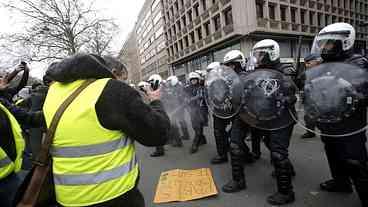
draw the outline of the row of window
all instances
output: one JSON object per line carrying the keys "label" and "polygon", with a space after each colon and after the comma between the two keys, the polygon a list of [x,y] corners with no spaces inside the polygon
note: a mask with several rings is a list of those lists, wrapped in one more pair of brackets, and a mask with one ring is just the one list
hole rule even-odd
{"label": "row of window", "polygon": [[[331,23],[340,21],[341,22],[350,22],[354,25],[354,21],[353,19],[341,17],[334,15],[327,14],[304,9],[300,9],[295,7],[279,6],[279,17],[281,21],[285,21],[295,23],[314,25],[322,27]],[[256,12],[258,18],[266,18],[264,12],[266,5],[261,2],[256,2]],[[277,8],[275,4],[268,4],[268,18],[272,20],[277,20],[276,16]],[[364,22],[362,21],[358,21],[358,25]],[[365,19],[368,21],[368,14]],[[287,17],[290,15],[290,18]]]}
{"label": "row of window", "polygon": [[[221,14],[218,14],[211,19],[213,20],[209,20],[203,24],[199,27],[196,28],[187,35],[186,35],[181,39],[170,46],[168,50],[169,56],[173,56],[183,49],[187,48],[191,45],[197,43],[195,42],[200,41],[209,36],[211,36],[211,34],[221,30]],[[230,7],[223,12],[222,11],[223,18],[225,21],[225,25],[233,24],[232,23],[232,16],[231,7]],[[170,34],[171,30],[169,28],[168,33],[170,37],[176,33]],[[211,25],[211,21],[212,23],[212,28]]]}
{"label": "row of window", "polygon": [[[205,33],[205,36],[207,36],[221,29],[221,12],[203,24],[203,29]],[[167,38],[172,40],[173,36],[175,36],[180,32],[182,31],[182,28],[187,28],[188,25],[186,19],[186,15],[184,15],[181,19],[176,22],[172,27],[167,30]],[[222,11],[223,20],[226,26],[227,25],[233,24],[233,20],[232,7],[230,6],[228,7]],[[199,28],[197,28],[196,31],[197,32],[198,40],[202,40],[202,30]],[[212,29],[211,26],[211,21],[212,23]],[[210,31],[215,31],[213,32]],[[193,39],[192,42],[194,41]]]}
{"label": "row of window", "polygon": [[165,41],[161,41],[163,42],[160,42],[160,44],[158,44],[156,48],[154,48],[150,51],[143,55],[143,54],[140,55],[141,59],[141,64],[143,64],[147,61],[153,57],[157,54],[161,52],[162,50],[166,48],[166,44]]}
{"label": "row of window", "polygon": [[[185,4],[191,4],[191,0],[176,0],[172,6],[171,6],[167,12],[166,18],[171,19],[171,18],[175,18],[175,15],[181,15],[180,12],[180,11],[185,10]],[[200,1],[193,5],[193,10],[196,18],[201,13],[204,11],[206,11],[209,5],[209,3],[210,1],[212,5],[217,4],[215,3],[219,0],[198,0]],[[168,5],[168,4],[167,0],[165,0],[165,4]]]}

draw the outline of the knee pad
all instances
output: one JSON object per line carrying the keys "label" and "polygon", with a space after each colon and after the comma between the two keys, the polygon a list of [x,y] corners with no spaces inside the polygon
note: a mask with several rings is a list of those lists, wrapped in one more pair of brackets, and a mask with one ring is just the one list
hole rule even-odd
{"label": "knee pad", "polygon": [[235,155],[240,156],[244,155],[244,152],[240,145],[236,143],[230,143],[231,154]]}
{"label": "knee pad", "polygon": [[291,169],[291,164],[289,159],[285,156],[277,152],[271,152],[271,159],[273,164],[274,164],[276,168]]}

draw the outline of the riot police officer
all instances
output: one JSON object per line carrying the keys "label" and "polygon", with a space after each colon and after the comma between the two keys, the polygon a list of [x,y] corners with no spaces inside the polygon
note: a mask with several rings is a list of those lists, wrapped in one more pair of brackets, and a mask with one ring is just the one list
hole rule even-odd
{"label": "riot police officer", "polygon": [[[217,152],[217,156],[213,157],[211,161],[212,164],[219,164],[224,163],[228,161],[228,157],[227,153],[229,148],[229,139],[231,131],[232,130],[228,131],[226,129],[231,123],[232,119],[227,119],[221,118],[213,114],[213,120],[214,134]],[[213,62],[207,66],[207,72],[209,72],[214,69],[221,66],[219,62]]]}
{"label": "riot police officer", "polygon": [[[274,165],[278,191],[266,199],[271,205],[280,205],[289,203],[295,200],[291,179],[292,175],[292,165],[288,157],[288,149],[291,136],[293,131],[294,123],[292,123],[287,126],[280,129],[270,131],[268,130],[252,129],[252,137],[259,139],[264,136],[264,141],[271,154],[271,158],[273,165]],[[256,69],[261,68],[265,68],[278,71],[287,76],[295,77],[296,75],[295,69],[290,65],[285,65],[280,62],[280,48],[278,43],[273,40],[268,39],[258,42],[253,48],[253,54],[257,60]],[[231,181],[223,187],[223,192],[236,192],[246,188],[244,172],[244,167],[238,162],[232,162],[232,166],[233,180]],[[242,155],[242,149],[238,143],[242,143],[241,136],[233,137],[232,135],[231,152],[232,160],[238,160],[239,155]],[[247,127],[245,123],[238,119],[234,125],[233,132],[239,126]],[[293,108],[293,104],[296,100],[296,98],[293,100],[289,100],[290,104],[290,108]],[[291,110],[295,112],[295,108]]]}
{"label": "riot police officer", "polygon": [[184,104],[186,95],[184,91],[184,88],[182,84],[179,80],[177,76],[171,76],[166,79],[167,84],[165,85],[171,89],[177,104],[175,107],[175,111],[173,115],[175,116],[176,125],[181,132],[180,139],[184,140],[188,140],[190,137],[187,124],[185,118],[185,107],[181,107],[183,102]]}
{"label": "riot police officer", "polygon": [[[352,193],[351,179],[361,200],[363,206],[368,206],[368,156],[366,146],[367,139],[364,131],[354,135],[337,138],[321,136],[324,145],[332,177],[332,179],[320,184],[320,189],[330,192],[339,192]],[[350,24],[344,23],[336,23],[327,26],[320,31],[315,40],[312,51],[320,53],[324,63],[333,62],[341,62],[358,66],[364,69],[368,70],[368,59],[359,54],[354,54],[355,30]],[[364,128],[367,123],[366,113],[367,115],[366,103],[361,103],[357,108],[354,113],[347,118],[337,123],[324,124],[317,122],[317,127],[321,130],[322,134],[344,134]]]}
{"label": "riot police officer", "polygon": [[195,72],[191,72],[188,76],[189,84],[185,89],[188,98],[187,102],[188,104],[187,108],[190,114],[192,125],[195,135],[190,151],[190,153],[196,153],[198,150],[199,146],[205,142],[205,137],[203,133],[203,129],[205,124],[205,118],[203,113],[201,113],[201,104],[205,103],[204,98],[205,98],[204,93],[204,87],[200,85],[200,78],[201,80],[200,74],[199,74]]}

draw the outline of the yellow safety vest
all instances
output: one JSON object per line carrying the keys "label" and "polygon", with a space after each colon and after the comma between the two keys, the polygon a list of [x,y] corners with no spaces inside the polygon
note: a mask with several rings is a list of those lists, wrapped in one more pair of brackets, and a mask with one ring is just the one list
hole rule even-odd
{"label": "yellow safety vest", "polygon": [[5,112],[9,119],[16,147],[16,158],[14,162],[8,157],[4,150],[0,147],[0,180],[6,177],[13,172],[17,173],[21,170],[22,162],[23,150],[24,152],[25,144],[24,139],[22,135],[22,131],[20,126],[14,116],[10,113],[6,107],[4,107],[0,102],[0,110],[2,110]]}
{"label": "yellow safety vest", "polygon": [[[96,204],[111,200],[122,195],[134,187],[138,176],[138,164],[135,155],[135,147],[133,141],[125,136],[123,132],[117,130],[115,131],[104,128],[99,122],[95,109],[95,105],[107,83],[111,79],[100,79],[88,86],[71,104],[66,110],[62,116],[56,130],[51,152],[53,163],[53,172],[57,202],[65,206],[87,206]],[[82,84],[85,80],[80,80],[67,84],[56,82],[52,84],[48,92],[43,109],[48,128],[56,111],[66,98]]]}

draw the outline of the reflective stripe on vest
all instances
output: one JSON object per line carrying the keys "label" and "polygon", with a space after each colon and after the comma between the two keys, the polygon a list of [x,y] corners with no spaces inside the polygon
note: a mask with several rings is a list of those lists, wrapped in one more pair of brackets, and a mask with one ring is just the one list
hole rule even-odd
{"label": "reflective stripe on vest", "polygon": [[[53,170],[56,198],[59,203],[64,206],[88,206],[97,204],[114,199],[134,188],[139,172],[138,166],[135,156],[135,147],[133,141],[125,136],[123,132],[116,130],[111,130],[104,128],[100,123],[96,111],[95,106],[109,79],[100,79],[90,85],[71,103],[62,116],[56,130],[51,151],[53,162]],[[50,126],[50,123],[57,109],[64,100],[84,82],[82,79],[71,83],[53,83],[49,89],[43,109],[47,126]]]}
{"label": "reflective stripe on vest", "polygon": [[[25,147],[25,143],[22,134],[21,128],[14,116],[9,112],[7,108],[0,103],[0,110],[1,110],[7,115],[9,122],[9,126],[11,126],[12,133],[15,145],[16,152],[16,156],[14,162],[10,159],[4,150],[0,147],[0,179],[4,178],[13,172],[17,173],[21,170],[22,164],[22,160],[23,152]],[[11,137],[0,137],[0,139],[9,138]]]}
{"label": "reflective stripe on vest", "polygon": [[0,160],[0,168],[2,168],[7,166],[13,163],[12,162],[8,157],[6,157]]}
{"label": "reflective stripe on vest", "polygon": [[58,185],[86,185],[97,184],[109,181],[126,175],[130,172],[136,167],[137,163],[135,156],[132,160],[116,168],[109,170],[101,172],[90,174],[68,175],[62,175],[54,174],[54,183]]}
{"label": "reflective stripe on vest", "polygon": [[132,143],[130,139],[122,137],[122,138],[112,141],[100,144],[90,145],[81,146],[77,147],[62,147],[58,148],[54,147],[52,148],[51,153],[53,157],[74,158],[90,156],[92,156],[109,153],[114,151],[128,146]]}

